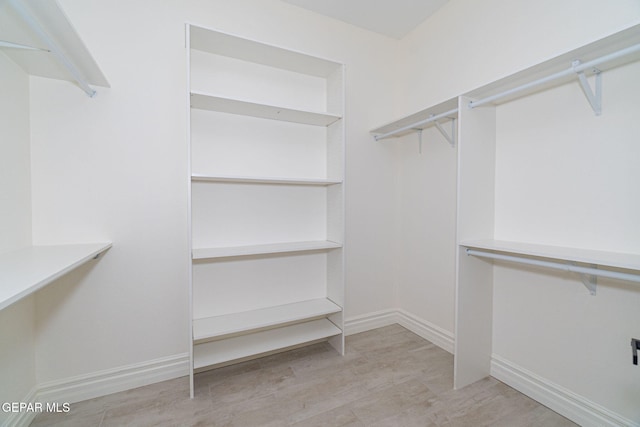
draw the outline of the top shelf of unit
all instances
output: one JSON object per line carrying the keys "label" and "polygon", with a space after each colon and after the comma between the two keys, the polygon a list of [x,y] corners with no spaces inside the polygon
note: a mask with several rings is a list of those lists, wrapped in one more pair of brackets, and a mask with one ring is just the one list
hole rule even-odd
{"label": "top shelf of unit", "polygon": [[520,242],[496,240],[488,239],[484,240],[462,241],[460,245],[468,248],[485,250],[537,257],[599,265],[600,266],[636,270],[640,270],[640,254],[621,253],[577,248],[564,247],[544,245]]}
{"label": "top shelf of unit", "polygon": [[321,112],[316,112],[287,108],[235,99],[228,98],[200,92],[191,91],[191,108],[248,116],[273,120],[277,120],[309,125],[322,126],[327,126],[341,119],[341,117],[333,114]]}
{"label": "top shelf of unit", "polygon": [[[5,43],[0,44],[1,50],[27,73],[31,75],[75,82],[79,81],[64,63],[71,63],[86,83],[105,87],[109,87],[109,83],[86,47],[72,26],[64,13],[59,7],[56,1],[45,1],[23,0],[0,2],[0,41]],[[41,35],[46,34],[46,39]]]}
{"label": "top shelf of unit", "polygon": [[[604,60],[596,66],[583,70],[586,76],[593,75],[596,67],[598,71],[606,71],[622,65],[640,60],[640,25],[636,25],[627,29],[573,50],[569,51],[505,77],[492,82],[460,95],[467,96],[476,100],[488,99],[494,96],[501,97],[491,101],[492,105],[497,105],[573,81],[577,81],[577,75],[572,68],[572,63],[577,60],[584,64],[599,59]],[[426,126],[410,126],[433,115],[437,115],[458,107],[456,97],[394,121],[388,124],[372,130],[372,134],[384,134],[408,126],[408,130],[396,134],[401,136],[417,129],[421,129]],[[559,76],[546,82],[546,77],[557,75]],[[501,94],[512,91],[509,95],[501,96]]]}
{"label": "top shelf of unit", "polygon": [[312,56],[306,54],[240,37],[230,34],[193,25],[187,25],[190,33],[190,47],[194,49],[255,63],[305,74],[320,77],[327,77],[341,68],[341,64],[336,62]]}
{"label": "top shelf of unit", "polygon": [[94,258],[111,247],[112,243],[96,243],[94,244],[84,244],[41,246],[32,246],[0,255],[0,310],[35,292],[65,274]]}

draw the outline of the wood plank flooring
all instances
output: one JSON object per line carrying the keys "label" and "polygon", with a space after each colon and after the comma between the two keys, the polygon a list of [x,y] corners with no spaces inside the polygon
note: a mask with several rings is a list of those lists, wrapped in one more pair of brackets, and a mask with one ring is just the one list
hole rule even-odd
{"label": "wood plank flooring", "polygon": [[366,426],[438,427],[495,426],[513,427],[536,426],[575,426],[575,424],[493,378],[484,379],[460,390],[452,391],[453,356],[397,324],[347,337],[347,354],[343,358],[325,343],[319,344],[198,374],[196,378],[196,398],[189,400],[188,377],[181,378],[73,404],[68,414],[40,414],[30,426],[79,426],[83,427],[136,426]]}

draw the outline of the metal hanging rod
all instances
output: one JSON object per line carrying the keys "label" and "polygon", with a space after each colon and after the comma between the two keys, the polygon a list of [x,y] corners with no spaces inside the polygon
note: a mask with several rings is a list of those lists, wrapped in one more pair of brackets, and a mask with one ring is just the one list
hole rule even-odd
{"label": "metal hanging rod", "polygon": [[428,118],[411,124],[394,130],[383,134],[374,136],[376,141],[387,138],[402,132],[413,129],[416,130],[420,129],[419,126],[439,120],[445,118],[451,118],[450,116],[456,115],[458,111],[458,108],[455,108],[448,111],[435,115],[431,116]]}
{"label": "metal hanging rod", "polygon": [[592,295],[595,295],[596,280],[596,276],[611,278],[634,282],[640,282],[640,275],[607,270],[602,270],[595,267],[585,267],[576,265],[570,262],[566,263],[539,260],[535,259],[517,256],[498,254],[490,252],[466,248],[467,255],[512,262],[542,267],[564,271],[573,272],[581,274],[583,283],[590,291]]}
{"label": "metal hanging rod", "polygon": [[570,68],[525,84],[509,90],[478,100],[469,102],[468,106],[472,108],[480,106],[508,96],[552,81],[560,79],[569,75],[582,73],[586,70],[591,69],[599,65],[634,53],[640,52],[640,44],[637,44],[587,62],[577,64],[574,62]]}
{"label": "metal hanging rod", "polygon": [[25,8],[21,1],[17,0],[9,0],[9,2],[25,22],[36,34],[41,41],[47,46],[47,50],[56,57],[59,62],[67,69],[73,78],[84,92],[86,92],[89,97],[93,97],[97,92],[92,88],[89,85],[73,62],[65,56],[57,45],[41,27],[39,23],[31,15]]}

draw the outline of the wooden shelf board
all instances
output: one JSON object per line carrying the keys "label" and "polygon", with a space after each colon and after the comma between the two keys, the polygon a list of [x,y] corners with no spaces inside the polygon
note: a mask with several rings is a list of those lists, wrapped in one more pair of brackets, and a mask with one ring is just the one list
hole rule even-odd
{"label": "wooden shelf board", "polygon": [[194,359],[194,369],[197,369],[274,351],[331,337],[343,333],[340,329],[327,319],[320,319],[311,321],[258,332],[252,334],[237,336],[231,338],[194,345],[193,353]]}
{"label": "wooden shelf board", "polygon": [[[56,1],[47,1],[27,0],[22,2],[24,7],[40,24],[48,35],[64,52],[77,67],[89,84],[109,87],[109,83],[86,47]],[[75,82],[74,78],[66,68],[62,66],[53,53],[45,50],[34,50],[12,49],[0,49],[30,75],[45,77]],[[42,48],[47,48],[37,35],[23,20],[14,8],[7,4],[0,15],[0,40],[9,41],[20,44]]]}
{"label": "wooden shelf board", "polygon": [[323,186],[339,184],[343,181],[336,180],[320,179],[298,178],[265,177],[228,176],[210,176],[198,174],[192,174],[192,181],[213,182],[238,183],[271,184],[296,185]]}
{"label": "wooden shelf board", "polygon": [[95,257],[110,248],[113,244],[106,243],[42,246],[33,246],[6,253],[0,255],[0,310],[35,292],[60,277]]}
{"label": "wooden shelf board", "polygon": [[315,112],[286,108],[265,104],[256,103],[242,100],[220,97],[215,95],[192,91],[191,94],[191,108],[241,115],[273,120],[277,120],[317,126],[327,126],[335,122],[342,117],[335,115],[323,112]]}
{"label": "wooden shelf board", "polygon": [[251,62],[318,77],[327,77],[341,67],[339,63],[298,52],[263,43],[214,30],[190,25],[190,47],[194,49]]}
{"label": "wooden shelf board", "polygon": [[464,241],[459,244],[467,248],[480,249],[515,254],[538,257],[554,259],[565,261],[585,263],[608,267],[629,269],[634,270],[640,270],[640,254],[621,253],[586,249],[545,245],[520,242],[487,239],[487,240]]}
{"label": "wooden shelf board", "polygon": [[217,339],[231,335],[236,335],[281,325],[281,326],[297,322],[307,321],[327,316],[342,311],[341,307],[326,298],[315,299],[266,308],[193,320],[193,341],[199,341]]}
{"label": "wooden shelf board", "polygon": [[[446,101],[415,113],[404,117],[372,130],[371,134],[384,134],[395,130],[429,118],[430,116],[438,114],[457,108],[458,104],[457,98],[453,98]],[[394,137],[398,137],[415,132],[415,129],[424,129],[435,125],[431,122],[394,135]],[[457,118],[457,113],[451,115],[451,118]],[[446,121],[446,119],[441,119],[440,122]]]}
{"label": "wooden shelf board", "polygon": [[266,244],[223,247],[201,248],[193,248],[192,253],[192,259],[203,259],[231,257],[281,253],[334,249],[342,247],[342,243],[328,241],[310,241],[290,242]]}

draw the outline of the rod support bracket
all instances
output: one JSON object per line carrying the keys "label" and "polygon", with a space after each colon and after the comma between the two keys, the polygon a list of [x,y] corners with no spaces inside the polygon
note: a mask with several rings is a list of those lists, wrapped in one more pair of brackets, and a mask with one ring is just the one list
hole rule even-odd
{"label": "rod support bracket", "polygon": [[[584,273],[579,273],[581,281],[584,285],[589,291],[592,296],[596,296],[597,284],[597,276],[592,274]],[[597,265],[591,264],[591,268],[596,269],[599,267]],[[576,264],[575,262],[571,262],[568,264],[575,266]]]}
{"label": "rod support bracket", "polygon": [[422,145],[423,141],[422,137],[423,129],[417,129],[418,137],[418,150],[419,154],[422,154]]}
{"label": "rod support bracket", "polygon": [[[455,118],[451,118],[451,125],[452,123],[451,133],[449,134],[438,121],[434,121],[434,124],[438,130],[446,140],[452,147],[455,147],[455,141],[456,137],[455,130],[456,129]],[[431,115],[432,118],[435,115]]]}
{"label": "rod support bracket", "polygon": [[[595,85],[594,90],[589,83],[583,71],[576,71],[582,89],[596,116],[601,115],[602,105],[602,79],[601,72],[598,68],[593,68],[592,71],[594,73]],[[572,67],[575,71],[581,63],[578,59],[572,62]]]}

